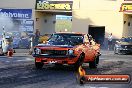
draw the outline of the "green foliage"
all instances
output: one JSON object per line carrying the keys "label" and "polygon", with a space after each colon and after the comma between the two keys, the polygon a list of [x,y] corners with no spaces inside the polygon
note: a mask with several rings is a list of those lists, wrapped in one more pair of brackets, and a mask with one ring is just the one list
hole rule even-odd
{"label": "green foliage", "polygon": [[61,32],[65,31],[66,28],[68,32],[72,31],[72,21],[67,19],[57,19],[56,22],[55,28],[56,32]]}

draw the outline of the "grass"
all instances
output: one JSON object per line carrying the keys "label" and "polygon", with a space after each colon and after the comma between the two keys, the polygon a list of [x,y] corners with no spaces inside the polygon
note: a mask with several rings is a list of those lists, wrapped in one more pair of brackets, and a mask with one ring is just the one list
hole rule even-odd
{"label": "grass", "polygon": [[58,32],[62,31],[60,32],[65,31],[66,28],[67,30],[68,31],[72,31],[72,21],[67,19],[68,20],[62,19],[63,20],[57,19],[56,22],[55,28],[56,32]]}

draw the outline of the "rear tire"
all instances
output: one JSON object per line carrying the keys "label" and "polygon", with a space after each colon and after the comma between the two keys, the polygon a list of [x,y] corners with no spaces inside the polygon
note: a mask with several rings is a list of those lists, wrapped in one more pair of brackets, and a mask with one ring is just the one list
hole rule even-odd
{"label": "rear tire", "polygon": [[42,68],[44,64],[40,62],[35,62],[35,67],[38,69],[42,69]]}
{"label": "rear tire", "polygon": [[97,64],[98,60],[97,62],[96,59],[98,57],[95,57],[94,61],[90,61],[89,64],[89,68],[93,69],[91,68],[97,68]]}
{"label": "rear tire", "polygon": [[99,63],[99,56],[97,56],[96,59],[96,65],[100,64]]}

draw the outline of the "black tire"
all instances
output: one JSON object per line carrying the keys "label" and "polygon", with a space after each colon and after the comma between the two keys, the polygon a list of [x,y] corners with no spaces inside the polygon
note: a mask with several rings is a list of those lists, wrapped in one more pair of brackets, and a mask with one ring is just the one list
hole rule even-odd
{"label": "black tire", "polygon": [[42,69],[42,68],[44,64],[40,62],[35,62],[35,67],[38,69]]}
{"label": "black tire", "polygon": [[78,60],[74,65],[75,70],[77,71],[79,67],[83,64],[84,60],[84,58],[85,56],[81,54],[78,59]]}
{"label": "black tire", "polygon": [[97,56],[96,59],[96,65],[100,64],[99,63],[99,56]]}
{"label": "black tire", "polygon": [[95,57],[94,61],[90,61],[89,64],[89,68],[94,69],[92,68],[97,68],[96,57]]}

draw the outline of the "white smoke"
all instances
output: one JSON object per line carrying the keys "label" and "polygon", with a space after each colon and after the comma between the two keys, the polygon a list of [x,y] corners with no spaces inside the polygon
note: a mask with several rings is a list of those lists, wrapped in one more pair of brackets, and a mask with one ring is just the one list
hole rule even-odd
{"label": "white smoke", "polygon": [[7,32],[11,32],[13,29],[14,25],[12,19],[8,17],[4,17],[0,15],[0,32],[3,32],[3,26],[6,33]]}

